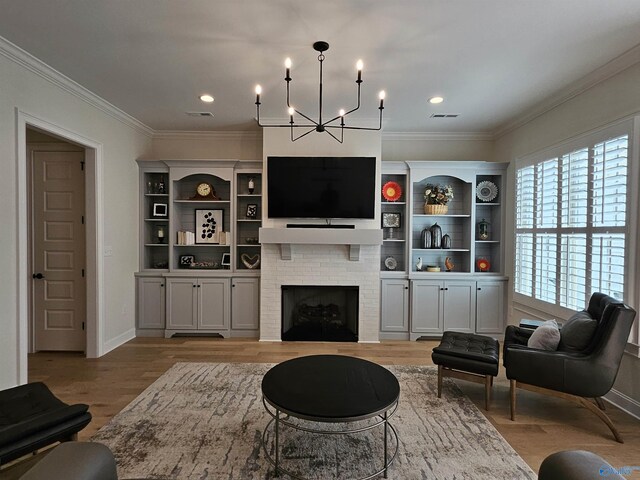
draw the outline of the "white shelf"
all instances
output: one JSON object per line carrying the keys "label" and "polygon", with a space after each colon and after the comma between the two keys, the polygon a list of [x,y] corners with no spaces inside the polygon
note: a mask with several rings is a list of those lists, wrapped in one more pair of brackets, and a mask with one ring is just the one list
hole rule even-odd
{"label": "white shelf", "polygon": [[263,220],[259,219],[237,219],[238,222],[260,222]]}
{"label": "white shelf", "polygon": [[475,240],[476,243],[483,244],[498,244],[501,242],[497,240]]}
{"label": "white shelf", "polygon": [[360,256],[360,249],[361,245],[381,245],[383,240],[382,237],[382,229],[351,229],[329,228],[259,228],[259,239],[262,244],[279,244],[281,249],[281,258],[284,260],[291,260],[291,245],[300,244],[327,245],[348,245],[350,248],[349,258],[353,261],[359,260]]}
{"label": "white shelf", "polygon": [[381,204],[384,205],[406,205],[406,202],[402,201],[403,202],[393,201],[382,201]]}
{"label": "white shelf", "polygon": [[259,244],[237,244],[238,247],[259,247],[262,245],[258,243]]}
{"label": "white shelf", "polygon": [[166,243],[159,244],[161,243],[147,243],[143,245],[146,247],[167,247],[170,245]]}
{"label": "white shelf", "polygon": [[170,195],[168,194],[150,193],[145,193],[144,196],[147,197],[167,197]]}
{"label": "white shelf", "polygon": [[263,197],[261,196],[263,195],[254,193],[255,194],[237,194],[238,197],[252,197],[254,198],[259,197]]}
{"label": "white shelf", "polygon": [[416,252],[424,253],[451,252],[470,252],[470,250],[468,249],[458,249],[454,248],[448,249],[434,248],[430,248],[432,249],[412,249]]}
{"label": "white shelf", "polygon": [[436,217],[457,218],[469,218],[472,216],[469,214],[444,214],[440,215],[436,214],[413,214],[414,217]]}
{"label": "white shelf", "polygon": [[175,203],[182,204],[229,204],[231,200],[174,200],[173,202]]}
{"label": "white shelf", "polygon": [[498,206],[502,205],[498,202],[487,202],[479,203],[481,202],[476,202],[476,206]]}
{"label": "white shelf", "polygon": [[231,245],[211,244],[197,244],[185,245],[175,244],[172,246],[177,247],[195,247],[199,248],[206,247],[219,247],[217,248],[223,247],[227,248],[231,247]]}
{"label": "white shelf", "polygon": [[404,242],[407,240],[401,239],[383,239],[383,242],[400,242]]}
{"label": "white shelf", "polygon": [[169,220],[168,216],[167,218],[158,219],[154,218],[145,218],[145,221],[148,222],[168,222]]}

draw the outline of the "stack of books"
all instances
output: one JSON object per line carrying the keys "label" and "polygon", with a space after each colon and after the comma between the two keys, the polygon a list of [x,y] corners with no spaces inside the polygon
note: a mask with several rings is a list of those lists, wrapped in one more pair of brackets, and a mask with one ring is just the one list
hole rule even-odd
{"label": "stack of books", "polygon": [[178,231],[177,234],[177,245],[194,245],[195,243],[195,236],[194,232],[186,231]]}

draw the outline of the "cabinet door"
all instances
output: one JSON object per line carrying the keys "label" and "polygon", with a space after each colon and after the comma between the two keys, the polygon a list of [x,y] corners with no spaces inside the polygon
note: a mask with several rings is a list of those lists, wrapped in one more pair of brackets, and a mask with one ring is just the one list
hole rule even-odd
{"label": "cabinet door", "polygon": [[437,334],[443,332],[443,318],[442,314],[443,308],[443,295],[444,291],[442,282],[438,281],[417,280],[411,282],[411,332],[420,333],[433,333]]}
{"label": "cabinet door", "polygon": [[444,330],[447,331],[469,332],[470,333],[474,331],[476,312],[476,282],[470,281],[444,281]]}
{"label": "cabinet door", "polygon": [[476,331],[479,333],[503,333],[505,328],[504,307],[504,294],[505,282],[499,281],[478,281],[476,295],[477,314]]}
{"label": "cabinet door", "polygon": [[196,301],[197,295],[197,283],[196,279],[184,278],[169,278],[167,282],[167,329],[197,329],[196,319],[197,305]]}
{"label": "cabinet door", "polygon": [[260,296],[259,279],[255,278],[232,278],[231,299],[231,310],[232,320],[231,324],[233,329],[244,330],[257,330],[259,327],[259,322],[260,312],[259,308],[260,302]]}
{"label": "cabinet door", "polygon": [[139,277],[137,280],[137,326],[141,329],[149,328],[158,329],[165,329],[165,280],[161,277]]}
{"label": "cabinet door", "polygon": [[408,291],[408,281],[399,279],[386,279],[381,281],[381,331],[388,332],[408,332],[409,327],[408,302],[409,298]]}
{"label": "cabinet door", "polygon": [[230,279],[226,278],[202,278],[198,280],[198,329],[223,330],[228,330],[230,321]]}

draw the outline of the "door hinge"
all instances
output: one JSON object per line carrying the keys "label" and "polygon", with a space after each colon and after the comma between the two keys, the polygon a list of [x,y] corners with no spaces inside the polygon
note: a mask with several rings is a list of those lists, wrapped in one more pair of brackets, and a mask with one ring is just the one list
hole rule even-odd
{"label": "door hinge", "polygon": [[84,332],[85,328],[85,323],[83,320],[82,325],[82,329]]}
{"label": "door hinge", "polygon": [[85,163],[84,161],[81,161],[81,171],[84,171],[84,167]]}
{"label": "door hinge", "polygon": [[81,271],[82,277],[85,277],[85,269],[82,269]]}

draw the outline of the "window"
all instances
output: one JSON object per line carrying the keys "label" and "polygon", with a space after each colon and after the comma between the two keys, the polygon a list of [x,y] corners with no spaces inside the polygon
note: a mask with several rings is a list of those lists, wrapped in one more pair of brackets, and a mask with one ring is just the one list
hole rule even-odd
{"label": "window", "polygon": [[584,309],[591,292],[600,291],[622,300],[625,296],[625,254],[628,239],[627,214],[627,190],[629,133],[618,133],[580,140],[570,146],[555,149],[553,155],[538,155],[518,164],[516,174],[515,239],[515,293],[574,310]]}

